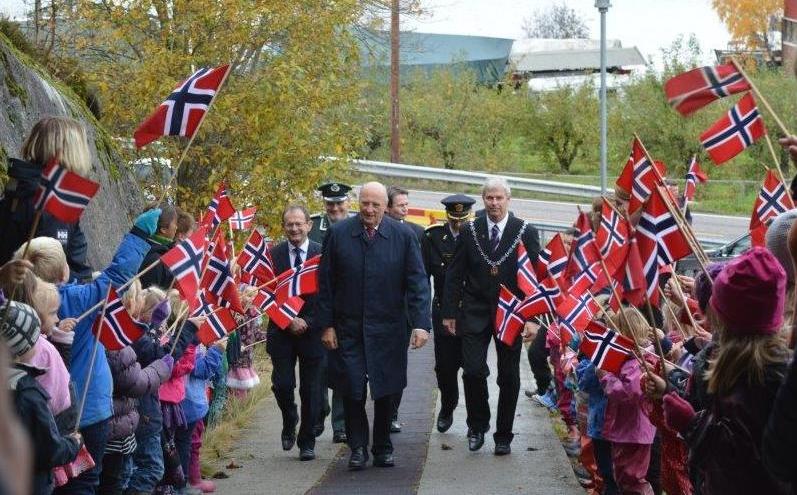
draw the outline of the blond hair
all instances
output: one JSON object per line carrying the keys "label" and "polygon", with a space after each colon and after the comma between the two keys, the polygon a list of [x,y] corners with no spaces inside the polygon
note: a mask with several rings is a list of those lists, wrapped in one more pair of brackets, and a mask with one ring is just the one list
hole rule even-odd
{"label": "blond hair", "polygon": [[144,321],[150,321],[154,310],[158,304],[167,299],[167,295],[166,292],[158,287],[152,286],[140,292],[143,298],[143,302],[140,315],[140,319]]}
{"label": "blond hair", "polygon": [[81,123],[73,119],[65,117],[45,117],[35,124],[22,146],[21,151],[22,157],[27,161],[44,166],[57,155],[61,165],[67,169],[80,175],[87,175],[91,169],[91,158],[85,128]]}
{"label": "blond hair", "polygon": [[33,306],[37,285],[42,282],[32,271],[26,270],[21,284],[17,285],[9,279],[4,278],[0,278],[0,288],[7,298],[20,302]]}
{"label": "blond hair", "polygon": [[[44,281],[57,284],[65,282],[68,275],[68,267],[65,253],[63,247],[60,242],[53,238],[49,237],[37,237],[29,241],[30,245],[25,256],[33,265],[33,273]],[[28,243],[26,242],[14,252],[13,259],[21,259],[26,247]]]}
{"label": "blond hair", "polygon": [[42,320],[48,306],[52,303],[57,302],[60,304],[60,296],[55,285],[37,278],[35,288],[32,295],[32,305]]}
{"label": "blond hair", "polygon": [[636,308],[630,307],[623,307],[614,318],[615,327],[619,330],[621,334],[637,342],[641,346],[646,345],[650,339],[650,333],[651,327],[645,318]]}
{"label": "blond hair", "polygon": [[[126,309],[130,311],[134,308],[142,293],[142,287],[140,279],[135,279],[129,286],[121,297],[122,302]],[[134,317],[137,315],[133,315]]]}

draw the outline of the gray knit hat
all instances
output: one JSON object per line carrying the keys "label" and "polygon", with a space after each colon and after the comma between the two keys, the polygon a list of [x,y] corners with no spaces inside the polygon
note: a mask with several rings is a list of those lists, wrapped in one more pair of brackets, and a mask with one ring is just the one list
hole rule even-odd
{"label": "gray knit hat", "polygon": [[794,267],[788,244],[788,235],[793,223],[797,217],[797,210],[789,210],[777,216],[769,226],[766,235],[766,246],[770,251],[778,260],[786,273],[789,285],[794,282]]}
{"label": "gray knit hat", "polygon": [[[8,304],[6,319],[0,325],[0,335],[7,344],[11,353],[15,357],[23,355],[34,346],[40,335],[41,324],[38,316],[34,309],[26,304],[14,301],[10,301]],[[0,315],[4,314],[6,310],[5,305],[0,310]]]}

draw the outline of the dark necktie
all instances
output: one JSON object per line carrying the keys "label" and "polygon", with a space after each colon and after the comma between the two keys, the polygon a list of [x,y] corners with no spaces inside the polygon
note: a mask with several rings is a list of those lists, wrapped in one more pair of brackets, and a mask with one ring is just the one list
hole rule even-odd
{"label": "dark necktie", "polygon": [[372,227],[366,227],[366,234],[369,240],[373,240],[376,233],[376,229]]}
{"label": "dark necktie", "polygon": [[302,264],[302,256],[301,258],[302,249],[298,247],[295,247],[294,250],[295,259],[294,260],[294,268],[299,268]]}
{"label": "dark necktie", "polygon": [[499,228],[497,224],[492,225],[490,241],[491,251],[495,252],[498,246],[500,240],[499,233]]}

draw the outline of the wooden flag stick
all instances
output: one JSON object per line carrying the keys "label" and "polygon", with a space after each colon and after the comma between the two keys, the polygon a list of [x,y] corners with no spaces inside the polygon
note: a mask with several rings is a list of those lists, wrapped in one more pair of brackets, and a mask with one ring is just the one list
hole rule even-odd
{"label": "wooden flag stick", "polygon": [[230,260],[232,261],[231,266],[231,270],[234,265],[234,262],[238,260],[237,259],[235,252],[234,242],[235,242],[233,230],[228,218],[227,222],[229,227],[230,241],[231,255]]}
{"label": "wooden flag stick", "polygon": [[[597,306],[606,319],[606,324],[614,331],[620,335],[622,334],[612,318],[609,315],[605,308],[601,305],[590,291],[587,292],[592,300]],[[636,359],[646,372],[650,372],[644,358],[644,352],[637,341],[633,331],[631,331],[631,339],[634,343],[635,348],[633,352]],[[618,313],[630,330],[631,328],[626,316],[623,312],[621,307]]]}
{"label": "wooden flag stick", "polygon": [[[172,325],[167,332],[167,336],[168,335],[175,330],[178,325],[184,318],[187,314],[190,306],[186,303],[185,307],[176,318]],[[183,329],[185,326],[184,324],[180,326],[179,330],[176,331],[169,354],[173,355]]]}
{"label": "wooden flag stick", "polygon": [[664,369],[664,363],[666,359],[664,355],[660,340],[656,331],[655,322],[655,318],[650,300],[646,293],[646,304],[647,310],[650,320],[650,332],[654,346],[661,360],[662,366],[662,376],[665,376]]}
{"label": "wooden flag stick", "polygon": [[682,289],[680,282],[677,278],[677,273],[670,280],[672,281],[675,291],[683,304],[685,310],[688,316],[692,327],[694,331],[696,331],[701,328],[696,322],[692,313],[689,309],[687,299]]}
{"label": "wooden flag stick", "polygon": [[[682,335],[684,339],[687,339],[688,337],[679,320],[671,306],[666,302],[666,298],[662,289],[659,287],[658,289],[660,297],[663,302],[662,305],[666,306],[669,311],[671,317],[672,317],[675,324]],[[689,312],[687,307],[686,311]]]}
{"label": "wooden flag stick", "polygon": [[102,321],[104,317],[107,306],[107,301],[113,285],[109,284],[103,303],[100,315],[100,324],[94,340],[94,344],[88,370],[86,375],[84,387],[81,396],[77,417],[75,423],[75,432],[79,432],[80,423],[84,410],[85,405],[87,398],[88,391],[92,376],[100,341],[100,337],[103,328]]}
{"label": "wooden flag stick", "polygon": [[187,155],[188,151],[195,139],[198,133],[200,127],[204,121],[206,116],[210,111],[211,105],[220,92],[225,83],[230,72],[231,72],[232,64],[230,64],[221,81],[211,102],[208,106],[207,110],[202,114],[193,134],[186,145],[171,175],[158,200],[157,204],[162,203],[167,194],[172,183],[177,176],[180,168]]}
{"label": "wooden flag stick", "polygon": [[779,159],[773,145],[769,134],[765,134],[766,143],[776,167],[779,177],[784,186],[787,192],[789,189],[789,185],[786,181],[781,168]]}
{"label": "wooden flag stick", "polygon": [[732,63],[749,84],[752,90],[776,122],[781,131],[787,136],[791,136],[792,134],[786,127],[782,121],[772,108],[768,101],[760,91],[753,81],[748,75],[738,60],[734,56],[730,57]]}
{"label": "wooden flag stick", "polygon": [[[125,289],[131,285],[134,281],[140,278],[161,263],[160,258],[149,265],[144,269],[131,278],[121,286],[117,288],[117,292],[120,293]],[[101,307],[105,303],[101,301],[90,308],[76,318],[76,323],[80,321]]]}
{"label": "wooden flag stick", "polygon": [[243,350],[245,350],[259,344],[267,342],[267,339],[263,339],[253,343],[243,346]]}

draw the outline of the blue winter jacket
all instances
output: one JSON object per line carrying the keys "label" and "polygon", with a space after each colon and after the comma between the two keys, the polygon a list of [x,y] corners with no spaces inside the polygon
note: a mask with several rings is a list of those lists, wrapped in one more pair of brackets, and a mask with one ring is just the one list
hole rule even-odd
{"label": "blue winter jacket", "polygon": [[206,391],[207,383],[221,372],[222,358],[222,354],[217,347],[212,347],[205,352],[200,352],[201,347],[197,349],[194,368],[189,377],[185,389],[185,397],[181,403],[187,422],[190,423],[204,418],[208,411],[209,406]]}
{"label": "blue winter jacket", "polygon": [[576,368],[576,374],[578,381],[578,389],[588,394],[587,434],[590,438],[597,439],[603,439],[602,432],[607,399],[596,373],[596,368],[589,359],[584,358],[580,360]]}
{"label": "blue winter jacket", "polygon": [[[137,273],[144,256],[150,247],[143,232],[134,227],[132,231],[124,236],[109,267],[105,269],[97,279],[87,284],[68,283],[58,287],[61,300],[59,315],[61,319],[77,317],[104,299],[111,283],[116,287],[122,285]],[[84,428],[110,418],[112,414],[112,399],[113,383],[103,344],[98,344],[95,361],[79,428]],[[95,340],[91,330],[92,325],[100,310],[80,321],[74,330],[74,339],[71,353],[70,372],[78,397],[82,396],[86,383]]]}

